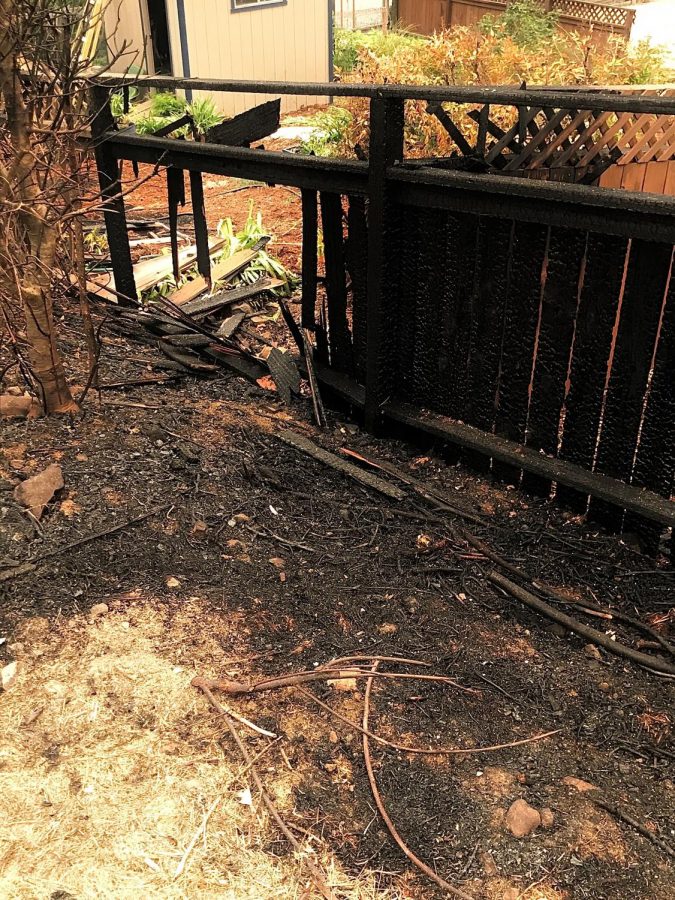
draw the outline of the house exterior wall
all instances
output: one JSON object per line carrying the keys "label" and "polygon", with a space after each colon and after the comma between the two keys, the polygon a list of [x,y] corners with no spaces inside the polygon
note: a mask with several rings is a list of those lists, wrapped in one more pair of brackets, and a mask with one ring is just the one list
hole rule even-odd
{"label": "house exterior wall", "polygon": [[112,72],[154,73],[151,39],[146,0],[109,0],[104,10],[104,28]]}
{"label": "house exterior wall", "polygon": [[[190,73],[194,77],[286,81],[327,81],[329,77],[329,21],[327,0],[288,0],[286,4],[232,12],[230,0],[182,0],[189,55]],[[194,97],[211,96],[220,112],[232,115],[272,98],[268,95],[205,93],[196,91]],[[184,75],[180,38],[179,7],[181,0],[166,0],[174,75]],[[324,102],[324,97],[282,97],[282,111],[289,112],[303,106]]]}

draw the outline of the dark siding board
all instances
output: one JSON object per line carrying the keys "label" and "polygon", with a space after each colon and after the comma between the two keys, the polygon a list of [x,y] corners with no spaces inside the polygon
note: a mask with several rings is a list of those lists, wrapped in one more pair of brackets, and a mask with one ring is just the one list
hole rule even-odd
{"label": "dark siding board", "polygon": [[401,257],[399,263],[399,281],[397,297],[393,298],[390,293],[387,299],[389,309],[396,303],[399,318],[396,336],[397,346],[395,357],[395,392],[398,397],[412,398],[415,343],[414,339],[417,296],[423,274],[420,269],[419,260],[424,218],[422,210],[405,207],[398,207],[395,216],[396,221],[405,223],[405,240],[401,248]]}
{"label": "dark siding board", "polygon": [[439,288],[446,275],[444,261],[440,254],[438,237],[446,231],[446,216],[442,211],[431,210],[423,214],[416,255],[419,274],[414,306],[414,328],[410,336],[414,343],[411,395],[413,403],[436,410],[437,386],[439,375],[439,360],[443,311],[443,297]]}
{"label": "dark siding board", "polygon": [[302,293],[301,301],[302,307],[301,319],[303,327],[313,330],[315,325],[317,293],[318,237],[318,224],[317,191],[302,188],[301,196],[302,214]]}
{"label": "dark siding board", "polygon": [[467,411],[469,379],[469,361],[472,315],[476,281],[478,230],[478,216],[469,215],[452,215],[449,220],[453,223],[445,246],[446,272],[444,278],[444,307],[442,348],[443,366],[447,366],[447,390],[448,406],[446,414],[454,418],[464,421]]}
{"label": "dark siding board", "polygon": [[[647,488],[666,497],[671,495],[675,473],[675,279],[671,265],[670,285],[663,311],[659,340],[656,350],[651,385],[641,430],[638,451],[632,481],[634,485]],[[624,524],[624,530],[637,532],[648,549],[655,552],[663,529],[637,516],[627,513]]]}
{"label": "dark siding board", "polygon": [[366,212],[366,201],[364,197],[352,195],[348,199],[348,233],[346,245],[346,263],[351,285],[352,340],[353,344],[355,372],[357,378],[362,384],[365,377],[367,330],[366,308],[367,300],[367,244],[368,238]]}
{"label": "dark siding board", "polygon": [[[587,233],[567,228],[553,227],[550,234],[548,250],[546,276],[543,288],[537,349],[527,427],[527,442],[530,447],[551,455],[557,454],[561,413],[565,396],[565,389],[586,245]],[[551,485],[546,479],[528,475],[523,477],[523,488],[546,497],[550,493]]]}
{"label": "dark siding board", "polygon": [[469,362],[469,390],[467,416],[467,423],[488,431],[492,430],[494,424],[497,386],[502,345],[505,306],[507,294],[513,231],[513,223],[509,220],[493,219],[482,217],[479,226],[477,256],[477,282],[473,308]]}
{"label": "dark siding board", "polygon": [[[625,481],[630,479],[643,409],[645,394],[671,261],[672,245],[635,239],[631,244],[628,266],[611,371],[608,384],[596,464],[597,471]],[[588,515],[613,530],[621,530],[623,517],[622,512],[600,501],[592,500]]]}
{"label": "dark siding board", "polygon": [[[532,370],[535,339],[542,291],[542,272],[548,241],[548,229],[542,225],[516,222],[513,234],[511,268],[507,293],[495,421],[495,430],[498,435],[520,442],[524,442],[529,402],[529,388]],[[520,470],[501,462],[494,462],[493,475],[509,483],[519,483]]]}
{"label": "dark siding board", "polygon": [[347,299],[342,199],[339,194],[321,192],[320,199],[325,261],[326,291],[328,322],[328,334],[331,363],[340,371],[350,371],[352,367],[352,355],[351,338],[347,317]]}
{"label": "dark siding board", "polygon": [[[565,405],[566,409],[560,458],[592,469],[601,415],[608,362],[612,343],[612,336],[621,292],[628,242],[625,238],[596,234],[589,234],[584,279],[577,317],[570,377],[570,388]],[[557,491],[557,498],[578,511],[586,512],[588,497],[562,485]]]}

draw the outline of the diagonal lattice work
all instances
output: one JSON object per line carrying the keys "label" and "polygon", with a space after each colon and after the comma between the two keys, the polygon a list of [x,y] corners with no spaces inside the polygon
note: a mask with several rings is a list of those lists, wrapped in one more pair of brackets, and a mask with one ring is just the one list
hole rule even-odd
{"label": "diagonal lattice work", "polygon": [[631,17],[631,12],[628,8],[594,2],[585,2],[585,0],[554,0],[551,7],[560,14],[581,20],[585,23],[614,26],[623,30]]}

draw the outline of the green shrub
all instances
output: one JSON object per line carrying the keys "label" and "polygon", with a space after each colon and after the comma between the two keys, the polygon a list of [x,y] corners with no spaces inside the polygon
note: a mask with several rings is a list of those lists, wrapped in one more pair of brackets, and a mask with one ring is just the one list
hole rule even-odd
{"label": "green shrub", "polygon": [[159,92],[152,96],[150,104],[150,115],[154,117],[173,119],[179,117],[184,113],[187,105],[186,100],[169,92]]}
{"label": "green shrub", "polygon": [[336,146],[340,145],[348,134],[351,121],[351,115],[348,110],[337,106],[333,106],[326,110],[320,112],[311,118],[310,124],[317,129],[313,135],[302,144],[302,151],[318,156],[329,156],[334,154]]}
{"label": "green shrub", "polygon": [[559,17],[556,11],[546,12],[538,0],[512,0],[502,14],[497,16],[486,16],[480,22],[478,27],[485,34],[500,37],[509,37],[520,47],[534,49],[553,39],[555,35]]}
{"label": "green shrub", "polygon": [[202,99],[197,99],[187,106],[187,110],[194,122],[196,129],[200,134],[204,134],[211,128],[218,124],[223,120],[223,116],[218,113],[213,102],[209,97]]}

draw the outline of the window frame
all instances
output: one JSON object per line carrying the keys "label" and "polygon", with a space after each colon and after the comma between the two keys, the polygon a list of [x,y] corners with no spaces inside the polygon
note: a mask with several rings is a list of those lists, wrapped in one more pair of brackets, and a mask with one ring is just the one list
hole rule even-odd
{"label": "window frame", "polygon": [[288,4],[288,0],[239,0],[245,5],[237,5],[238,0],[234,0],[230,0],[230,9],[231,13],[238,13],[251,12],[272,7],[284,6]]}

